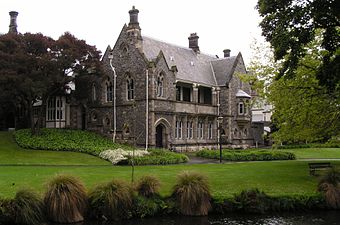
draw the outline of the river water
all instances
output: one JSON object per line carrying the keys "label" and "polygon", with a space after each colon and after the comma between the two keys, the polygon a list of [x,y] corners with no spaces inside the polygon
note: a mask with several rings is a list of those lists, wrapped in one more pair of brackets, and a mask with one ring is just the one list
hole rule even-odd
{"label": "river water", "polygon": [[103,225],[101,224],[110,225],[340,225],[340,210],[336,211],[325,211],[319,212],[297,213],[285,213],[266,215],[254,215],[246,214],[248,215],[235,214],[228,216],[220,216],[198,217],[167,217],[149,218],[137,220],[127,220],[119,222],[89,222],[78,224],[81,225]]}

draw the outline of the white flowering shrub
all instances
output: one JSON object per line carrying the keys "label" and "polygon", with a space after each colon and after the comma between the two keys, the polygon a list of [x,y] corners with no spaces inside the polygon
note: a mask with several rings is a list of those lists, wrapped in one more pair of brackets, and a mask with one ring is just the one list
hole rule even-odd
{"label": "white flowering shrub", "polygon": [[135,157],[139,157],[144,156],[150,154],[148,151],[142,150],[135,150],[134,153],[132,152],[134,151],[126,151],[120,148],[113,150],[106,150],[100,153],[99,156],[101,158],[109,161],[113,164],[117,164],[119,162],[123,160],[126,160],[128,156],[133,156],[133,154],[134,154]]}

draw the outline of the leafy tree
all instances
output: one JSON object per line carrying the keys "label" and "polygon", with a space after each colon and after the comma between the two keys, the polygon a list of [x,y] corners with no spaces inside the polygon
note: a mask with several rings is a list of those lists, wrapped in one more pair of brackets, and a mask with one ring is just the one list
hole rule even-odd
{"label": "leafy tree", "polygon": [[260,24],[262,30],[262,34],[271,45],[273,47],[275,60],[284,60],[281,69],[276,78],[284,77],[291,78],[296,75],[295,71],[299,65],[299,60],[307,54],[309,49],[308,44],[315,40],[318,30],[322,30],[320,43],[315,47],[319,50],[323,50],[321,57],[321,62],[316,69],[316,78],[322,86],[325,86],[328,93],[332,96],[339,95],[340,89],[340,19],[340,4],[335,0],[258,0],[257,8],[260,15],[264,18]]}
{"label": "leafy tree", "polygon": [[41,99],[43,104],[39,113],[41,118],[47,98],[54,94],[61,93],[64,89],[66,83],[73,79],[74,75],[81,75],[94,70],[100,71],[100,62],[99,64],[100,52],[93,46],[87,45],[85,41],[78,39],[69,33],[63,34],[58,40],[54,40],[41,34],[36,34],[27,33],[23,34],[8,34],[0,36],[0,86],[3,93],[0,96],[1,103],[7,100],[7,104],[15,108],[20,106],[26,109],[27,115],[30,118],[29,123],[34,134],[35,132],[35,127],[40,127],[39,123],[42,119],[38,119],[38,124],[33,121],[33,104]]}

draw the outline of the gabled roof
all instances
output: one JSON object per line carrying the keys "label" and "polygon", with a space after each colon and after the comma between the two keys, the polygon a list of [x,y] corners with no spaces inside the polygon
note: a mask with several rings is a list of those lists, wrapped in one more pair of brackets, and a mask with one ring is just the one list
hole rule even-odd
{"label": "gabled roof", "polygon": [[145,36],[143,36],[143,51],[147,59],[154,62],[158,57],[163,56],[169,68],[169,69],[176,65],[178,71],[175,78],[180,81],[186,81],[211,86],[223,86],[228,84],[233,75],[238,61],[243,59],[240,53],[236,56],[220,59],[215,56],[213,56],[201,53],[197,53],[191,49],[174,45]]}
{"label": "gabled roof", "polygon": [[148,60],[155,60],[161,51],[169,67],[176,66],[178,70],[176,77],[179,80],[199,83],[204,84],[211,86],[217,86],[214,76],[213,72],[211,68],[210,62],[217,59],[216,57],[200,53],[195,53],[192,49],[178,46],[160,41],[149,37],[143,36],[143,51]]}

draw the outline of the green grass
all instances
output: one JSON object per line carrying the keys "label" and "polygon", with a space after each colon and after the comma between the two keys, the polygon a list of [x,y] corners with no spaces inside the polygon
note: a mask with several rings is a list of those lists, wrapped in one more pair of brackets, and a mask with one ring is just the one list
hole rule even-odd
{"label": "green grass", "polygon": [[297,159],[316,159],[320,158],[329,159],[340,159],[340,148],[307,148],[303,149],[286,149],[283,151],[292,152],[296,155]]}
{"label": "green grass", "polygon": [[91,155],[74,152],[59,152],[39,150],[32,150],[24,149],[18,146],[14,141],[13,134],[9,132],[0,132],[0,165],[8,164],[21,165],[27,165],[31,164],[42,165],[110,165],[110,163],[97,157]]}
{"label": "green grass", "polygon": [[[161,182],[161,188],[160,193],[163,195],[169,195],[174,184],[178,173],[185,170],[201,172],[207,175],[211,186],[212,195],[215,197],[229,197],[246,189],[257,188],[272,196],[312,194],[316,193],[318,178],[309,175],[308,160],[306,161],[286,161],[264,162],[230,163],[222,164],[209,164],[158,166],[135,166],[135,180],[145,175],[152,174],[158,176]],[[131,180],[131,167],[127,166],[104,166],[111,164],[92,156],[85,154],[69,152],[59,152],[34,150],[25,150],[15,145],[10,133],[4,132],[0,132],[0,197],[9,197],[13,198],[17,190],[25,187],[29,187],[42,193],[46,190],[46,183],[50,178],[56,174],[65,173],[79,177],[84,183],[87,189],[93,188],[96,184],[110,181],[114,178],[118,179]],[[329,158],[324,152],[320,152],[316,151],[314,158]],[[340,160],[328,160],[333,164],[340,168]],[[305,153],[302,151],[308,151],[311,149],[305,149],[301,150],[301,158]],[[37,166],[31,164],[43,164],[47,166]],[[337,154],[340,150],[338,148],[333,154]],[[15,164],[16,166],[10,165],[4,166],[4,164]],[[54,166],[56,165],[70,165],[68,166]],[[88,165],[86,166],[76,166],[78,165]]]}

